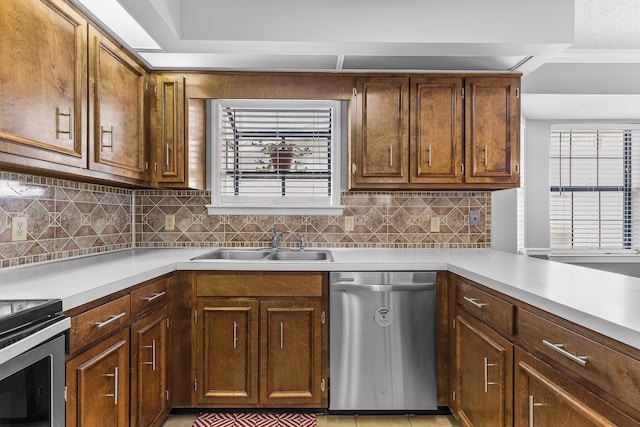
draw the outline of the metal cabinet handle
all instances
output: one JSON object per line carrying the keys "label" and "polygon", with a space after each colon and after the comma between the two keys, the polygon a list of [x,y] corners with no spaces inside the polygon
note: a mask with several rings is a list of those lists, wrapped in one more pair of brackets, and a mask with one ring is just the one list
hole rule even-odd
{"label": "metal cabinet handle", "polygon": [[284,325],[282,321],[280,323],[280,347],[282,350],[284,343],[284,336],[283,338],[284,332]]}
{"label": "metal cabinet handle", "polygon": [[484,166],[486,167],[488,164],[488,146],[486,145],[484,145]]}
{"label": "metal cabinet handle", "polygon": [[164,290],[163,292],[157,293],[149,297],[145,297],[144,299],[148,302],[150,302],[160,297],[165,295],[166,293]]}
{"label": "metal cabinet handle", "polygon": [[[67,134],[69,139],[73,139],[73,132],[74,124],[73,109],[69,107],[68,113],[62,113],[58,107],[56,109],[56,139],[60,138],[60,134]],[[68,130],[66,131],[60,130],[60,116],[68,117]]]}
{"label": "metal cabinet handle", "polygon": [[477,302],[477,299],[464,296],[463,299],[467,301],[476,307],[481,309],[487,304]]}
{"label": "metal cabinet handle", "polygon": [[156,340],[152,340],[152,344],[149,346],[143,346],[143,348],[151,348],[152,352],[152,358],[151,362],[144,362],[145,365],[152,365],[152,370],[156,371]]}
{"label": "metal cabinet handle", "polygon": [[114,367],[114,373],[110,374],[105,374],[105,376],[110,377],[114,377],[114,393],[110,393],[102,395],[108,397],[113,397],[114,399],[114,405],[118,405],[118,366]]}
{"label": "metal cabinet handle", "polygon": [[488,358],[484,356],[484,392],[487,393],[488,391],[488,386],[491,385],[497,385],[500,383],[493,382],[489,382],[488,379],[488,368],[498,366],[497,364],[488,363]]}
{"label": "metal cabinet handle", "polygon": [[428,147],[428,166],[431,167],[432,165],[432,147],[430,144]]}
{"label": "metal cabinet handle", "polygon": [[105,321],[101,322],[95,322],[95,325],[99,328],[101,328],[125,316],[127,312],[123,312],[117,315],[111,315],[109,319]]}
{"label": "metal cabinet handle", "polygon": [[529,423],[529,427],[534,427],[534,408],[537,407],[543,406],[543,404],[541,403],[535,403],[533,395],[529,395]]}
{"label": "metal cabinet handle", "polygon": [[389,166],[392,167],[393,165],[393,145],[390,144],[389,147]]}
{"label": "metal cabinet handle", "polygon": [[582,366],[586,366],[587,362],[587,356],[577,356],[571,353],[564,349],[564,344],[555,344],[551,342],[546,340],[542,340],[543,344],[571,360],[581,365]]}
{"label": "metal cabinet handle", "polygon": [[[100,129],[100,147],[101,151],[105,148],[109,148],[112,153],[113,151],[113,140],[114,126],[102,126],[101,124]],[[110,138],[109,139],[109,143],[108,145],[104,143],[104,136],[105,134],[109,134]]]}
{"label": "metal cabinet handle", "polygon": [[237,327],[238,325],[236,321],[234,321],[233,324],[233,347],[234,349],[237,348],[237,343],[238,339],[237,334]]}

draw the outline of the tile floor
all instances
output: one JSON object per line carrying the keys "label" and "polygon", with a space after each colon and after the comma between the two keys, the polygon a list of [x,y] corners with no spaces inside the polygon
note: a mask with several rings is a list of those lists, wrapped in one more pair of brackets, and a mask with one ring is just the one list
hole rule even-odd
{"label": "tile floor", "polygon": [[[317,416],[317,427],[458,427],[460,426],[452,416],[440,415],[393,415],[387,416],[365,415],[325,415],[321,414]],[[191,427],[197,415],[195,414],[171,414],[162,427]]]}

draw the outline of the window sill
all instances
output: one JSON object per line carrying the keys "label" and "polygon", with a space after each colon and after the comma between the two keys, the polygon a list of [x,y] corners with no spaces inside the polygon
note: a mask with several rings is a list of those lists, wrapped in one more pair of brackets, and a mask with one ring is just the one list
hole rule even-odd
{"label": "window sill", "polygon": [[273,207],[244,205],[242,206],[227,206],[207,205],[209,215],[307,215],[330,216],[339,216],[343,214],[344,206],[318,207],[308,206]]}

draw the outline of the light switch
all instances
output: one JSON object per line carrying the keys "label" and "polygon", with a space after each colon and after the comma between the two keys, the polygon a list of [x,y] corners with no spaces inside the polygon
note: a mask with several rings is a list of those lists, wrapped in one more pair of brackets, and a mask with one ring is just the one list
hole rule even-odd
{"label": "light switch", "polygon": [[353,216],[346,216],[345,219],[345,230],[346,232],[350,232],[354,231],[355,225],[355,220]]}
{"label": "light switch", "polygon": [[430,231],[433,232],[439,232],[440,230],[440,218],[436,216],[432,217],[431,216],[430,225]]}

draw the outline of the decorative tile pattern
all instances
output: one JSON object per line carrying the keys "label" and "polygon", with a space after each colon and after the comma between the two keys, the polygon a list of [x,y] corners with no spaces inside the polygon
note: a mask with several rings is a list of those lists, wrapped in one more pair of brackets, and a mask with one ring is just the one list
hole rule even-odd
{"label": "decorative tile pattern", "polygon": [[[130,248],[132,244],[132,190],[19,174],[0,172],[0,268],[30,263]],[[27,240],[22,242],[11,242],[11,221],[12,217],[27,217]]]}
{"label": "decorative tile pattern", "polygon": [[[133,190],[0,171],[0,268],[30,263],[136,247],[262,247],[270,245],[273,226],[278,231],[291,230],[293,234],[282,239],[282,247],[298,247],[298,235],[304,234],[307,247],[442,248],[491,248],[491,192],[344,192],[341,196],[345,209],[342,216],[274,215],[208,215],[206,207],[210,200],[210,193],[205,191]],[[11,217],[27,216],[28,238],[23,242],[11,242]],[[468,220],[470,210],[480,210],[482,225],[471,227]],[[168,213],[175,216],[174,230],[165,230],[165,217]],[[439,231],[430,231],[433,217],[439,218]]]}

